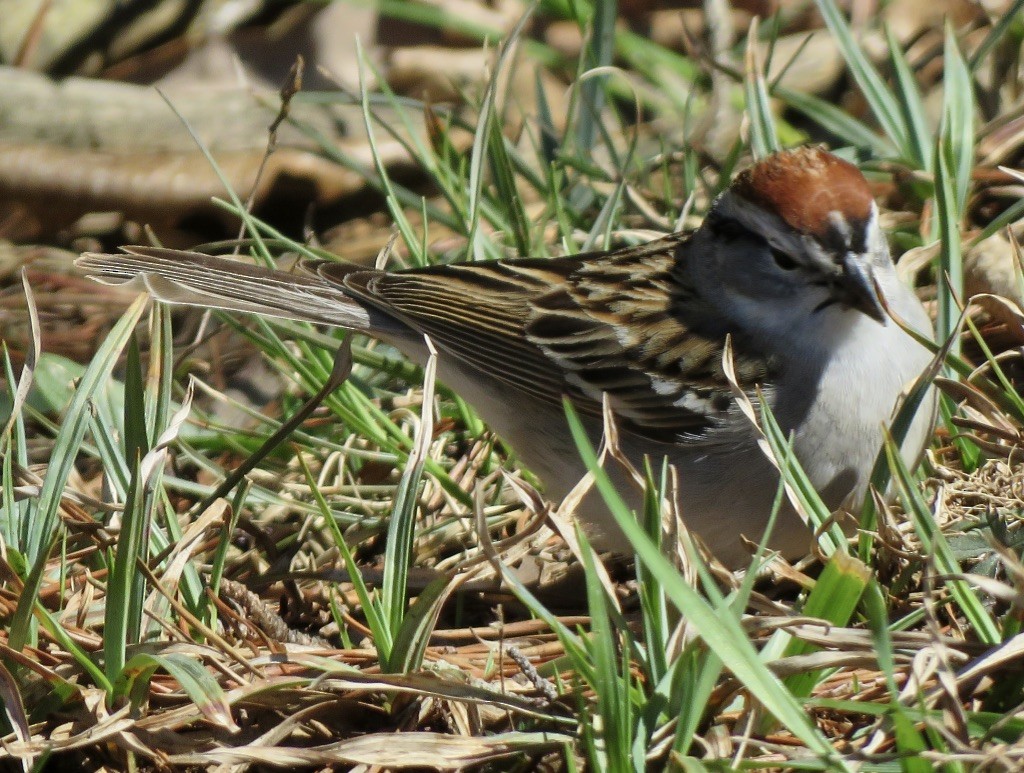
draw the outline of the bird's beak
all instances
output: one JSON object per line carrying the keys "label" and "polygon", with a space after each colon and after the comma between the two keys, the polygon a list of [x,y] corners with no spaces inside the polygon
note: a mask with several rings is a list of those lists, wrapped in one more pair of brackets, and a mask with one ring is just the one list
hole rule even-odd
{"label": "bird's beak", "polygon": [[838,283],[846,296],[845,303],[881,323],[885,325],[887,317],[884,305],[867,256],[853,252],[847,252],[843,260],[843,273]]}

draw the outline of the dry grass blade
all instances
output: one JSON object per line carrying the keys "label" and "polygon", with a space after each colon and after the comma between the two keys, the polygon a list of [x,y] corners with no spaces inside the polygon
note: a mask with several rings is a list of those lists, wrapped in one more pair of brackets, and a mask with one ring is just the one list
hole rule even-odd
{"label": "dry grass blade", "polygon": [[247,747],[214,749],[198,754],[168,755],[166,762],[173,765],[201,765],[212,764],[242,765],[261,763],[277,767],[320,766],[340,764],[367,765],[398,768],[425,767],[437,770],[460,770],[470,766],[497,762],[514,754],[541,754],[559,749],[572,741],[572,736],[555,734],[510,733],[486,737],[463,737],[424,732],[371,734],[355,739],[311,748],[287,747]]}

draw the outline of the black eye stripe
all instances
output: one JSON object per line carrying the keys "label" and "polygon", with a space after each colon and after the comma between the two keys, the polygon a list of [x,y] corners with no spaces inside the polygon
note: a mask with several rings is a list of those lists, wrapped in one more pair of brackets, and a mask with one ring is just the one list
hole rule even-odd
{"label": "black eye stripe", "polygon": [[867,223],[859,222],[854,224],[851,236],[851,248],[854,252],[861,253],[867,252]]}
{"label": "black eye stripe", "polygon": [[743,239],[768,248],[776,264],[784,270],[789,271],[799,268],[799,263],[788,253],[771,245],[768,241],[736,220],[727,217],[717,216],[706,224],[718,240],[728,243]]}
{"label": "black eye stripe", "polygon": [[797,269],[799,265],[793,257],[784,251],[774,247],[770,246],[769,250],[776,264],[783,270],[790,271]]}
{"label": "black eye stripe", "polygon": [[708,225],[715,236],[724,241],[734,241],[743,238],[749,239],[755,236],[750,230],[737,221],[731,218],[718,216],[714,218]]}
{"label": "black eye stripe", "polygon": [[857,221],[848,225],[844,219],[841,225],[833,224],[824,234],[817,237],[818,243],[828,252],[838,255],[843,255],[848,251],[863,253],[867,251],[867,222]]}

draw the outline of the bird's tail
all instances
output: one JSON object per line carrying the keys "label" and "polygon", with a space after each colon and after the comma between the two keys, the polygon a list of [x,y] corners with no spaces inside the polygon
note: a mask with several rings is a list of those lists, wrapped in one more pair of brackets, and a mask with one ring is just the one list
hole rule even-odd
{"label": "bird's tail", "polygon": [[147,292],[156,299],[168,303],[244,312],[348,328],[368,332],[379,332],[381,327],[390,327],[395,321],[376,311],[365,307],[347,295],[342,288],[315,275],[272,270],[237,260],[174,249],[124,246],[125,254],[84,253],[75,263],[94,279],[105,284],[126,286]]}

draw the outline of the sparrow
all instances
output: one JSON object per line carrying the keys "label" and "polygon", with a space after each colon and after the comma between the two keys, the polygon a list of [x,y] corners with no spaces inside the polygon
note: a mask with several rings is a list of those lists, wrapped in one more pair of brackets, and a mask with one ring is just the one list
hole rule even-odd
{"label": "sparrow", "polygon": [[[301,274],[275,271],[223,257],[151,247],[124,247],[125,254],[84,254],[76,263],[99,282],[134,285],[162,302],[247,312],[348,328],[381,339],[421,364],[427,360],[426,334],[438,349],[438,377],[465,398],[540,478],[548,496],[557,501],[586,473],[564,418],[563,395],[572,400],[596,442],[602,434],[602,400],[607,399],[617,422],[621,450],[638,466],[646,455],[657,465],[665,458],[678,469],[677,503],[685,523],[726,564],[741,564],[750,557],[741,537],[760,542],[778,490],[779,475],[758,444],[758,433],[737,406],[723,367],[723,352],[729,339],[738,383],[754,400],[766,400],[823,502],[832,510],[859,505],[867,492],[870,472],[883,441],[883,429],[903,392],[930,363],[931,354],[887,316],[886,307],[917,331],[930,335],[931,321],[914,292],[897,278],[868,183],[855,166],[817,147],[773,153],[741,172],[713,203],[701,225],[691,233],[676,233],[640,246],[547,259],[520,258],[385,271],[330,261],[307,261]],[[789,557],[806,554],[813,536],[791,506],[784,504],[768,546]],[[577,511],[598,545],[623,547],[620,531],[596,494]],[[930,436],[934,413],[925,406],[918,413],[902,447],[909,460],[919,457]],[[628,485],[622,492],[638,507],[641,494]]]}

